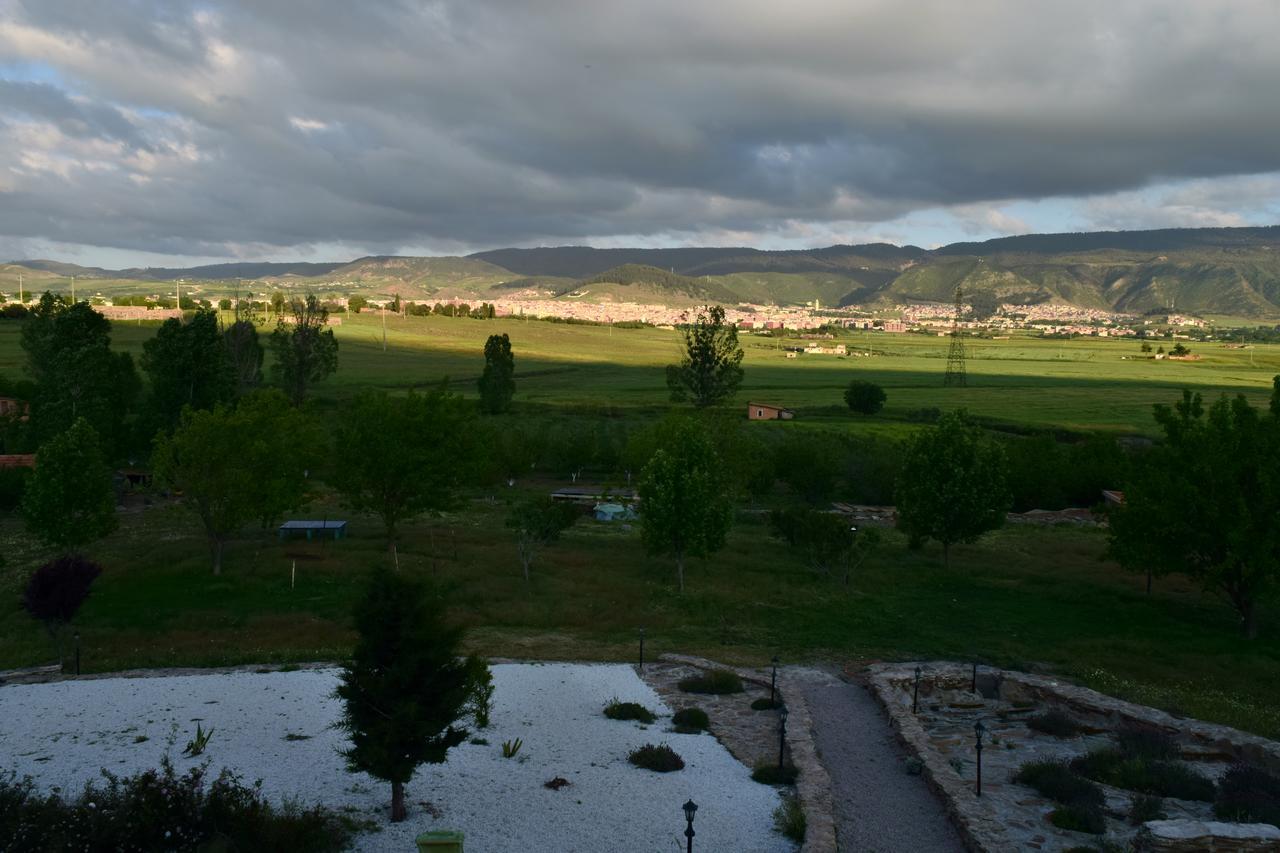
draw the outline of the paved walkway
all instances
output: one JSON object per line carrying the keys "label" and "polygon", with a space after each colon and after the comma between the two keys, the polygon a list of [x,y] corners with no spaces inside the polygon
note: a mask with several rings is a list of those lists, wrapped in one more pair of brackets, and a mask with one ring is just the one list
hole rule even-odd
{"label": "paved walkway", "polygon": [[965,849],[945,813],[942,805],[921,777],[907,774],[903,763],[907,755],[896,740],[885,713],[865,689],[816,672],[803,683],[815,731],[818,752],[831,777],[839,851],[849,853],[962,853]]}

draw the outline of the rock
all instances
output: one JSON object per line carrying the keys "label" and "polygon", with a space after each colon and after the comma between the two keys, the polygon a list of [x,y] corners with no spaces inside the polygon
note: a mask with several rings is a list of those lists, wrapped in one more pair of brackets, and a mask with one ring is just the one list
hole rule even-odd
{"label": "rock", "polygon": [[1256,851],[1280,851],[1280,828],[1267,824],[1240,824],[1206,821],[1182,820],[1147,821],[1134,838],[1134,849],[1143,853],[1199,853],[1206,850],[1215,853],[1252,853]]}

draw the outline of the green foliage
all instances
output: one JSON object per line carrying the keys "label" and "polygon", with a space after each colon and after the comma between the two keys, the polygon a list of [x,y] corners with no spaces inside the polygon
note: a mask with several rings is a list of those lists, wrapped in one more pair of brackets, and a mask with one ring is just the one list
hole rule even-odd
{"label": "green foliage", "polygon": [[841,473],[849,458],[848,444],[840,437],[826,432],[805,432],[791,431],[777,448],[774,466],[780,479],[788,485],[795,494],[814,505],[827,504],[835,494]]}
{"label": "green foliage", "polygon": [[289,304],[291,315],[289,323],[283,316],[283,295],[277,292],[272,298],[280,297],[280,305],[276,306],[277,324],[269,339],[274,358],[272,369],[274,381],[282,387],[295,407],[303,402],[311,385],[323,380],[338,368],[338,344],[332,329],[327,328],[328,311],[315,295],[309,295],[304,299],[294,299]]}
{"label": "green foliage", "polygon": [[1156,406],[1155,418],[1165,432],[1165,441],[1148,453],[1125,489],[1125,503],[1110,514],[1110,554],[1130,570],[1160,574],[1181,573],[1225,597],[1237,611],[1244,634],[1252,639],[1257,633],[1257,604],[1280,578],[1280,525],[1274,524],[1280,508],[1280,381],[1278,376],[1270,412],[1259,412],[1242,397],[1218,399],[1206,412],[1200,395],[1187,391],[1174,407]]}
{"label": "green foliage", "polygon": [[513,740],[504,741],[501,745],[501,753],[504,758],[508,759],[512,759],[516,757],[520,751],[523,745],[523,739],[517,738]]}
{"label": "green foliage", "polygon": [[454,506],[459,488],[466,481],[475,446],[471,411],[461,398],[440,387],[423,394],[412,392],[400,397],[372,391],[364,392],[343,410],[336,432],[336,450],[343,460],[331,476],[332,483],[352,509],[375,514],[382,520],[387,540],[393,541],[401,524],[426,512],[437,512]]}
{"label": "green foliage", "polygon": [[1122,750],[1103,747],[1072,760],[1071,766],[1073,770],[1083,776],[1118,788],[1165,797],[1208,802],[1214,800],[1215,788],[1213,781],[1179,761],[1162,760],[1126,753]]}
{"label": "green foliage", "polygon": [[236,388],[236,381],[219,326],[216,311],[197,311],[187,322],[174,318],[165,321],[155,335],[144,343],[141,366],[150,378],[151,407],[157,422],[163,429],[170,429],[177,423],[183,408],[210,409],[233,398]]}
{"label": "green foliage", "polygon": [[919,433],[909,446],[896,489],[899,527],[914,540],[935,539],[943,545],[944,564],[948,564],[951,544],[975,542],[983,533],[1002,527],[1010,503],[1005,456],[1001,448],[984,435],[962,410],[945,414],[934,428]]}
{"label": "green foliage", "polygon": [[807,830],[807,820],[802,804],[797,796],[793,794],[786,794],[782,796],[780,805],[773,812],[774,827],[776,831],[797,844],[803,843]]}
{"label": "green foliage", "polygon": [[1058,709],[1052,709],[1027,719],[1027,725],[1030,729],[1050,735],[1057,738],[1073,738],[1081,732],[1081,728],[1077,722],[1065,713]]}
{"label": "green foliage", "polygon": [[1280,826],[1280,777],[1261,768],[1241,763],[1231,766],[1221,779],[1214,805],[1215,816],[1221,820],[1264,823]]}
{"label": "green foliage", "polygon": [[555,501],[548,497],[530,497],[514,505],[506,521],[506,526],[515,532],[517,548],[526,582],[530,580],[530,569],[537,556],[544,547],[557,541],[563,532],[573,525],[579,515],[579,510],[572,504]]}
{"label": "green foliage", "polygon": [[683,329],[684,351],[681,363],[667,366],[667,383],[673,402],[691,402],[697,409],[713,406],[730,399],[736,392],[743,378],[742,362],[745,355],[738,342],[736,329],[725,321],[724,309],[717,305],[700,310],[694,322]]}
{"label": "green foliage", "polygon": [[192,757],[196,757],[204,753],[214,732],[213,728],[207,731],[203,730],[202,724],[198,722],[196,731],[193,737],[188,742],[184,748],[183,754]]}
{"label": "green foliage", "polygon": [[353,615],[358,638],[350,660],[344,665],[336,695],[344,704],[339,726],[351,736],[351,746],[344,752],[349,768],[393,783],[392,821],[405,819],[404,787],[420,764],[445,762],[449,750],[467,738],[466,730],[454,725],[466,712],[474,684],[474,665],[458,657],[463,631],[445,623],[443,602],[428,593],[422,584],[381,567],[373,572]]}
{"label": "green foliage", "polygon": [[771,710],[782,707],[782,703],[774,699],[762,697],[752,701],[750,708],[757,711]]}
{"label": "green foliage", "polygon": [[111,469],[107,465],[96,432],[86,419],[80,417],[63,433],[46,442],[36,456],[36,468],[26,485],[20,507],[28,531],[50,546],[62,548],[78,548],[103,537],[116,530],[117,522]]}
{"label": "green foliage", "polygon": [[994,292],[987,290],[973,290],[965,293],[965,300],[969,303],[972,317],[979,321],[984,321],[997,314],[1000,310],[1001,300]]}
{"label": "green foliage", "polygon": [[240,777],[225,769],[211,783],[207,782],[207,766],[196,767],[179,776],[166,756],[158,769],[122,778],[103,770],[104,782],[90,783],[74,798],[39,793],[31,780],[0,772],[0,834],[14,851],[91,850],[301,850],[330,853],[346,849],[353,836],[353,822],[319,806],[304,809],[291,803],[275,806],[263,796],[258,786],[245,785]]}
{"label": "green foliage", "polygon": [[304,502],[307,494],[307,471],[320,446],[314,424],[300,412],[291,408],[281,392],[267,389],[249,394],[234,408],[219,406],[209,411],[186,410],[174,434],[158,436],[152,456],[157,478],[182,493],[183,503],[197,514],[203,525],[212,555],[214,574],[221,572],[223,546],[228,538],[254,520],[266,526]]}
{"label": "green foliage", "polygon": [[770,515],[771,530],[803,555],[805,563],[815,571],[829,576],[834,570],[849,566],[858,532],[843,515],[804,508],[796,509],[774,510]]}
{"label": "green foliage", "polygon": [[348,311],[355,314],[359,314],[368,304],[368,300],[362,295],[356,294],[348,297],[347,304]]}
{"label": "green foliage", "polygon": [[678,771],[684,768],[685,764],[682,758],[667,744],[647,744],[629,752],[628,759],[633,765],[656,772],[663,773]]}
{"label": "green foliage", "polygon": [[678,682],[679,689],[687,693],[704,694],[731,694],[744,692],[744,686],[740,677],[735,673],[726,669],[717,669],[687,677]]}
{"label": "green foliage", "polygon": [[855,379],[850,381],[844,393],[845,402],[851,411],[866,415],[874,415],[882,409],[887,398],[885,391],[881,386],[869,381]]}
{"label": "green foliage", "polygon": [[1043,797],[1062,804],[1079,804],[1101,808],[1105,801],[1102,789],[1097,785],[1079,776],[1065,763],[1060,761],[1044,760],[1023,764],[1012,778],[1013,782],[1033,788]]}
{"label": "green foliage", "polygon": [[672,715],[672,722],[676,732],[689,734],[700,733],[709,729],[709,717],[704,710],[694,707],[679,709]]}
{"label": "green foliage", "polygon": [[263,380],[262,367],[264,359],[264,352],[256,326],[251,319],[238,317],[235,321],[224,329],[223,336],[223,344],[225,356],[228,364],[235,396],[242,396],[260,386]]}
{"label": "green foliage", "polygon": [[1150,821],[1167,819],[1162,798],[1158,796],[1143,794],[1135,794],[1131,799],[1129,812],[1127,816],[1130,824],[1137,826]]}
{"label": "green foliage", "polygon": [[1101,835],[1106,832],[1105,816],[1100,808],[1078,803],[1073,803],[1059,806],[1050,813],[1049,822],[1058,828],[1070,831]]}
{"label": "green foliage", "polygon": [[648,554],[669,554],[676,559],[679,590],[684,591],[684,560],[689,556],[705,558],[723,547],[732,521],[732,505],[718,455],[704,428],[697,421],[687,420],[675,427],[669,444],[655,452],[641,473],[639,492],[642,504],[641,537]]}
{"label": "green foliage", "polygon": [[794,765],[786,764],[779,766],[776,761],[768,760],[762,760],[755,765],[752,771],[751,778],[758,783],[772,785],[793,785],[798,777],[799,771]]}
{"label": "green foliage", "polygon": [[493,707],[494,686],[492,672],[486,660],[474,657],[469,659],[470,673],[469,700],[467,709],[477,730],[490,727]]}
{"label": "green foliage", "polygon": [[515,390],[514,371],[514,358],[508,334],[492,335],[487,339],[484,349],[485,366],[478,381],[481,410],[487,414],[499,414],[509,410]]}
{"label": "green foliage", "polygon": [[1082,441],[1067,443],[1056,440],[1054,436],[1042,433],[1028,437],[1015,437],[1002,443],[1008,460],[1009,482],[1015,512],[1023,512],[1034,509],[1054,510],[1070,507],[1090,507],[1099,502],[1102,489],[1115,489],[1126,481],[1131,461],[1115,439],[1109,436],[1092,436]]}
{"label": "green foliage", "polygon": [[637,721],[647,724],[652,724],[657,718],[655,714],[639,703],[631,702],[622,702],[615,698],[604,707],[604,715],[608,718],[623,721]]}

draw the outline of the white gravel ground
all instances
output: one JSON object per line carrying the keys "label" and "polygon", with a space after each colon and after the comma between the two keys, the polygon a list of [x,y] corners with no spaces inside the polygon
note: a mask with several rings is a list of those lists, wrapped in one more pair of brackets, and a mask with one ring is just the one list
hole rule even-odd
{"label": "white gravel ground", "polygon": [[[207,759],[214,774],[226,765],[250,782],[259,778],[268,797],[321,803],[376,820],[382,831],[358,837],[356,849],[413,851],[413,837],[428,829],[463,829],[468,853],[684,851],[682,804],[691,797],[698,805],[695,849],[736,853],[790,851],[794,846],[773,831],[771,813],[779,802],[775,790],[752,782],[747,771],[711,736],[668,733],[669,719],[648,727],[605,719],[600,710],[610,698],[640,702],[662,715],[671,712],[627,665],[520,664],[494,666],[495,710],[485,746],[466,743],[452,751],[447,764],[423,767],[408,786],[409,820],[397,826],[387,822],[391,787],[363,774],[348,773],[338,752],[344,737],[331,727],[338,715],[334,670],[91,680],[0,687],[0,768],[31,776],[43,786],[75,791],[105,768],[122,776],[155,766],[167,750],[180,770]],[[625,757],[636,745],[666,741],[686,760],[685,770],[661,775],[630,766]],[[205,755],[196,760],[179,755],[199,721],[215,732]],[[525,742],[517,760],[503,759],[500,744],[518,737]],[[543,785],[557,775],[572,783],[556,793]],[[420,804],[425,800],[440,811],[436,819]],[[306,740],[285,740],[287,734],[304,735]]]}

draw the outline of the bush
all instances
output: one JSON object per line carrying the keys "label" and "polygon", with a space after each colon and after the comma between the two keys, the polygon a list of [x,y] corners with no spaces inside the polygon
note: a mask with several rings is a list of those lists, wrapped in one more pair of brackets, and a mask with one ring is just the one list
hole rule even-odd
{"label": "bush", "polygon": [[778,701],[762,697],[755,700],[751,703],[751,709],[756,711],[771,710],[782,707],[782,703]]}
{"label": "bush", "polygon": [[1168,734],[1157,730],[1133,727],[1121,728],[1117,735],[1120,751],[1128,758],[1144,758],[1154,760],[1169,760],[1179,758],[1180,752],[1176,740]]}
{"label": "bush", "polygon": [[295,850],[336,851],[346,848],[356,826],[349,820],[321,807],[303,808],[291,802],[277,808],[262,797],[258,786],[249,787],[227,769],[206,785],[206,766],[194,768],[179,776],[166,757],[159,770],[149,770],[132,777],[119,778],[103,770],[105,783],[89,783],[77,798],[66,800],[55,794],[39,794],[30,779],[19,780],[12,774],[0,774],[0,836],[16,850]]}
{"label": "bush", "polygon": [[677,732],[691,734],[706,731],[709,727],[709,718],[706,712],[698,708],[685,708],[673,713],[672,721]]}
{"label": "bush", "polygon": [[1070,738],[1076,736],[1081,730],[1079,725],[1067,715],[1056,708],[1026,720],[1028,727],[1036,731],[1059,738]]}
{"label": "bush", "polygon": [[1062,805],[1049,814],[1049,820],[1054,826],[1065,830],[1095,834],[1104,834],[1106,829],[1105,817],[1100,807],[1096,806],[1080,804]]}
{"label": "bush", "polygon": [[1071,769],[1083,776],[1111,786],[1141,793],[1181,799],[1209,802],[1214,801],[1215,787],[1212,781],[1197,771],[1177,761],[1155,760],[1140,754],[1125,753],[1122,749],[1100,748],[1071,761]]}
{"label": "bush", "polygon": [[799,844],[803,843],[807,829],[807,819],[798,797],[791,795],[783,795],[781,804],[774,810],[773,817],[775,830],[787,838]]}
{"label": "bush", "polygon": [[70,621],[87,598],[91,584],[101,573],[102,567],[82,556],[73,554],[57,558],[40,566],[30,578],[23,594],[23,605],[30,615],[47,624],[64,624]]}
{"label": "bush", "polygon": [[1138,826],[1149,821],[1166,819],[1166,815],[1163,808],[1163,799],[1157,796],[1142,794],[1137,794],[1132,798],[1128,817],[1129,822],[1134,826]]}
{"label": "bush", "polygon": [[752,771],[751,778],[758,783],[772,785],[793,785],[798,777],[798,769],[793,765],[786,764],[780,767],[775,761],[763,761],[756,764]]}
{"label": "bush", "polygon": [[1280,778],[1259,768],[1243,764],[1237,764],[1230,767],[1221,780],[1214,808],[1215,815],[1220,819],[1241,822],[1260,822],[1280,826]]}
{"label": "bush", "polygon": [[640,704],[633,702],[620,702],[615,698],[604,707],[604,715],[612,720],[637,721],[647,724],[655,723],[656,715]]}
{"label": "bush", "polygon": [[1014,782],[1033,788],[1044,797],[1064,805],[1077,805],[1085,807],[1101,808],[1105,800],[1104,793],[1098,785],[1079,776],[1065,762],[1044,760],[1024,764],[1013,777]]}
{"label": "bush", "polygon": [[744,686],[740,678],[730,670],[722,669],[717,669],[704,674],[687,677],[678,682],[679,689],[688,693],[717,695],[739,693],[744,692]]}
{"label": "bush", "polygon": [[844,398],[850,410],[861,414],[870,415],[876,414],[882,409],[886,399],[886,395],[883,389],[877,384],[867,381],[854,379],[850,382],[844,394]]}
{"label": "bush", "polygon": [[647,744],[634,750],[628,755],[628,759],[633,765],[656,772],[666,773],[680,770],[684,768],[685,764],[681,757],[667,744]]}

